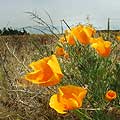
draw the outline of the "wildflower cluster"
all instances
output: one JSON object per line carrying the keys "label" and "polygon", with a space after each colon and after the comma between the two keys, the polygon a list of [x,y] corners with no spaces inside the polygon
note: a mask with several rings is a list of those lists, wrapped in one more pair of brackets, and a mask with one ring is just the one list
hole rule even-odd
{"label": "wildflower cluster", "polygon": [[[95,31],[96,33],[95,29],[89,26],[78,25],[78,26],[71,28],[71,30],[66,30],[64,35],[66,35],[64,36],[66,37],[62,36],[59,41],[62,43],[67,43],[71,45],[75,45],[76,43],[77,42],[78,42],[83,45],[91,45],[91,47],[95,49],[98,53],[100,55],[104,57],[108,57],[110,55],[111,47],[111,42],[109,41],[102,40],[104,39],[102,37],[96,38],[91,37],[95,34]],[[56,55],[64,55],[64,49],[62,47],[58,47],[56,50]]]}
{"label": "wildflower cluster", "polygon": [[[94,50],[99,54],[94,53],[94,56],[99,56],[105,58],[109,57],[111,53],[112,49],[112,47],[111,49],[112,43],[109,41],[104,40],[102,37],[94,37],[96,32],[96,31],[92,26],[88,25],[80,25],[73,27],[68,30],[65,30],[64,34],[62,35],[58,41],[53,55],[44,58],[35,62],[32,62],[29,66],[35,71],[25,74],[25,79],[30,81],[33,83],[38,84],[42,86],[52,86],[57,84],[61,82],[61,79],[65,77],[65,76],[62,72],[61,68],[58,61],[59,57],[61,57],[68,60],[74,56],[73,52],[77,52],[75,54],[79,56],[80,50],[80,49],[85,48],[91,49],[92,50],[96,49]],[[86,95],[90,90],[84,86],[87,84],[89,88],[89,84],[94,84],[92,80],[90,80],[92,82],[85,82],[85,81],[81,83],[81,87],[77,85],[67,85],[61,86],[58,88],[58,92],[51,96],[49,104],[51,108],[55,110],[59,113],[64,114],[69,110],[71,110],[76,109],[81,107],[84,99]],[[116,91],[110,90],[108,91],[107,91],[105,96],[106,100],[111,101],[115,99],[116,99],[117,95]],[[100,68],[99,69],[99,64],[93,69],[95,69],[93,72],[91,67],[91,71],[88,73],[92,73],[91,78],[92,79],[96,78],[93,75],[99,74],[104,69]],[[83,65],[81,64],[77,65],[78,69],[84,69]],[[96,69],[100,70],[96,72],[99,72],[97,73],[93,73]],[[94,57],[92,61],[92,62],[94,66]],[[74,51],[68,51],[71,50],[74,49]],[[89,102],[91,100],[87,98]],[[77,61],[79,60],[76,56]],[[91,62],[91,61],[87,61],[87,62]],[[118,39],[120,39],[119,36]],[[88,72],[84,73],[87,74],[87,73]],[[95,87],[91,88],[94,89],[94,88]],[[93,101],[92,98],[91,101]]]}

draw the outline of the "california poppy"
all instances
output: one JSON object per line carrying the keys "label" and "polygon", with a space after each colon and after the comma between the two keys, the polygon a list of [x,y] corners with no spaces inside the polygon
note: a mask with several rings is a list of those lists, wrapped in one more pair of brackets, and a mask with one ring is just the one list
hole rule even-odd
{"label": "california poppy", "polygon": [[116,96],[117,96],[115,91],[111,90],[110,90],[106,92],[105,98],[109,101],[110,101],[116,98]]}
{"label": "california poppy", "polygon": [[50,100],[49,104],[51,108],[55,109],[58,113],[64,114],[67,113],[67,110],[71,110],[81,107],[82,105],[83,100],[86,95],[87,91],[87,90],[81,87],[79,87],[71,85],[66,85],[68,86],[63,86],[58,89],[59,91],[59,93],[58,94],[54,94],[50,99]]}
{"label": "california poppy", "polygon": [[117,40],[119,40],[120,42],[120,36],[117,36]]}
{"label": "california poppy", "polygon": [[77,26],[71,29],[72,34],[77,38],[79,42],[85,45],[89,44],[90,43],[90,39],[95,32],[95,31],[92,27],[88,26],[84,26],[80,25],[78,26]]}
{"label": "california poppy", "polygon": [[66,37],[68,44],[73,45],[75,45],[75,42],[74,37],[71,33],[66,36]]}
{"label": "california poppy", "polygon": [[104,57],[108,57],[110,55],[111,49],[111,42],[109,41],[105,41],[100,38],[100,39],[97,40],[93,43],[92,43],[91,47],[94,48],[95,48],[99,55],[103,56]]}
{"label": "california poppy", "polygon": [[46,57],[42,59],[35,62],[32,62],[29,66],[35,71],[26,74],[25,77],[25,79],[32,82],[33,83],[34,83],[44,86],[51,86],[56,84],[60,82],[60,80],[63,76],[62,72],[61,71],[59,64],[55,55],[51,55],[53,56]]}
{"label": "california poppy", "polygon": [[92,44],[93,43],[97,43],[98,41],[103,42],[104,41],[102,37],[97,37],[99,38],[90,38],[90,43]]}
{"label": "california poppy", "polygon": [[64,56],[65,52],[64,48],[62,47],[57,46],[55,50],[56,57],[57,56]]}

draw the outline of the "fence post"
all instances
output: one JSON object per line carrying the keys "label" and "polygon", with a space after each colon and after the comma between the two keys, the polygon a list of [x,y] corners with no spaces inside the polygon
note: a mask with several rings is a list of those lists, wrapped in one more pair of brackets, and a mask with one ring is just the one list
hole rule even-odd
{"label": "fence post", "polygon": [[107,29],[108,33],[107,31],[108,34],[107,39],[109,39],[110,35],[110,18],[108,18],[107,27]]}

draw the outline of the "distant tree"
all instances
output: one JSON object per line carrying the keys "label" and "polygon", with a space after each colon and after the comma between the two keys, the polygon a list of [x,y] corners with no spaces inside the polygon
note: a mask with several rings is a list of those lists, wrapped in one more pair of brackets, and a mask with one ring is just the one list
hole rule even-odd
{"label": "distant tree", "polygon": [[12,27],[8,28],[8,35],[14,35],[15,34],[13,29],[11,28]]}
{"label": "distant tree", "polygon": [[2,35],[9,35],[9,31],[4,27],[2,33]]}
{"label": "distant tree", "polygon": [[11,27],[5,28],[4,26],[3,30],[0,30],[0,35],[28,35],[30,33],[26,33],[28,32],[23,28],[23,29],[24,30],[20,31],[16,29],[14,29]]}
{"label": "distant tree", "polygon": [[26,30],[23,28],[23,35],[27,35],[28,34]]}

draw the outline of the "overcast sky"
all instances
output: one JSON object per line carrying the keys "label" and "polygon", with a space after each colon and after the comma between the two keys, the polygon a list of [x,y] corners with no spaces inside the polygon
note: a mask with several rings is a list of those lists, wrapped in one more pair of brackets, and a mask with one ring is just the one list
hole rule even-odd
{"label": "overcast sky", "polygon": [[31,19],[29,15],[24,12],[29,11],[36,11],[40,17],[42,17],[46,19],[47,22],[48,20],[48,19],[44,11],[45,10],[49,13],[55,23],[60,24],[59,20],[64,19],[70,24],[74,24],[84,22],[86,22],[86,17],[89,16],[90,22],[94,24],[97,27],[106,27],[107,22],[107,18],[110,17],[112,22],[115,24],[119,25],[120,23],[120,0],[0,0],[0,27],[3,28],[1,27],[11,26],[17,28],[28,26],[31,26],[35,24]]}

